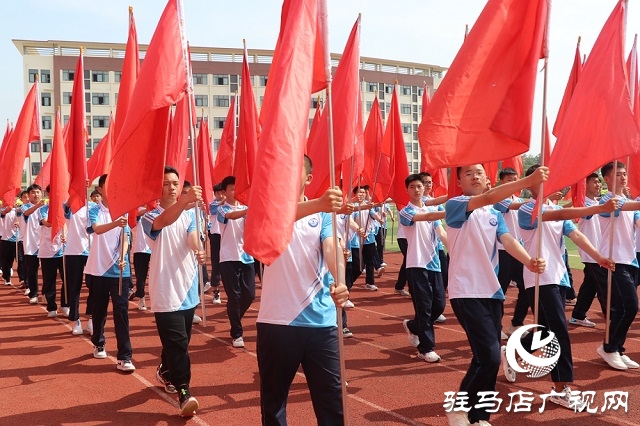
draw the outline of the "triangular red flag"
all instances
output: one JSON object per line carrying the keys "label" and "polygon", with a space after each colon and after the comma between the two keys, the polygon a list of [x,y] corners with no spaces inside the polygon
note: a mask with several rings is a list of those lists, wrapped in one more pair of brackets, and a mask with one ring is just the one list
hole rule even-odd
{"label": "triangular red flag", "polygon": [[441,168],[430,172],[433,183],[431,196],[435,197],[439,197],[448,193],[448,189],[447,168]]}
{"label": "triangular red flag", "polygon": [[560,106],[558,112],[553,128],[553,133],[556,137],[559,135],[559,131],[562,125],[569,103],[571,99],[577,83],[581,75],[583,66],[582,61],[582,56],[580,52],[580,40],[579,38],[576,48],[574,59],[574,61]]}
{"label": "triangular red flag", "polygon": [[[43,189],[47,187],[50,183],[51,173],[51,165],[52,155],[49,155],[44,162],[42,168],[33,183],[38,185]],[[64,126],[62,130],[62,140],[66,142],[68,135],[69,126]],[[68,194],[68,188],[66,188],[67,192]],[[67,200],[65,197],[65,201]]]}
{"label": "triangular red flag", "polygon": [[[49,158],[51,159],[50,189],[49,194],[50,199],[49,204],[48,220],[51,224],[51,241],[55,239],[59,231],[63,228],[65,221],[63,203],[67,201],[69,197],[69,189],[71,177],[69,172],[69,168],[67,163],[66,144],[71,143],[72,139],[65,140],[63,136],[62,126],[60,122],[59,110],[56,116],[56,121],[54,131],[53,145],[52,152]],[[84,74],[74,74],[81,77]]]}
{"label": "triangular red flag", "polygon": [[522,176],[524,172],[523,167],[523,160],[521,154],[513,157],[502,160],[502,170],[509,168],[514,169],[516,172],[518,177]]}
{"label": "triangular red flag", "polygon": [[[185,180],[189,180],[186,175],[187,171],[189,170],[187,157],[190,131],[189,104],[192,94],[191,93],[183,97],[176,105],[174,115],[171,121],[166,157],[165,164],[173,167],[178,171],[181,187]],[[193,180],[189,181],[193,184]],[[195,109],[193,111],[195,116]]]}
{"label": "triangular red flag", "polygon": [[197,169],[198,177],[197,181],[202,189],[202,195],[204,202],[204,207],[208,214],[209,212],[209,206],[213,199],[213,183],[212,178],[213,158],[210,135],[209,132],[208,122],[203,116],[197,141]]}
{"label": "triangular red flag", "polygon": [[[349,194],[354,184],[356,178],[362,176],[364,167],[365,157],[365,153],[362,117],[362,105],[361,96],[359,92],[358,112],[356,117],[355,142],[353,149],[353,154],[342,163],[342,188],[343,194]],[[349,176],[351,176],[352,181],[349,183]],[[377,182],[372,182],[371,185],[373,185]]]}
{"label": "triangular red flag", "polygon": [[156,200],[161,195],[170,110],[170,106],[180,100],[188,89],[188,63],[186,39],[182,25],[184,16],[181,0],[169,0],[160,20],[147,50],[121,132],[116,141],[111,168],[106,185],[109,196],[109,206],[112,217],[119,217],[143,204]]}
{"label": "triangular red flag", "polygon": [[232,96],[231,101],[220,140],[212,175],[212,179],[215,184],[219,183],[226,177],[232,175],[233,160],[235,147],[236,121],[236,96]]}
{"label": "triangular red flag", "polygon": [[364,149],[366,153],[364,160],[363,179],[371,186],[373,199],[380,202],[385,199],[389,191],[389,187],[391,182],[391,176],[389,170],[389,157],[382,153],[382,141],[384,133],[384,126],[379,103],[377,96],[373,102],[364,132]]}
{"label": "triangular red flag", "polygon": [[485,173],[490,182],[492,188],[496,185],[498,170],[498,162],[496,161],[497,162],[493,162],[485,163],[483,166],[485,170]]}
{"label": "triangular red flag", "polygon": [[66,137],[65,145],[70,177],[69,186],[69,196],[68,205],[73,213],[77,212],[81,208],[87,204],[87,183],[86,143],[88,139],[88,135],[86,125],[84,71],[82,51],[76,66],[72,92],[71,106],[69,120],[67,124],[68,130]]}
{"label": "triangular red flag", "polygon": [[136,26],[133,14],[133,8],[129,7],[129,27],[127,40],[118,93],[118,100],[116,108],[116,119],[113,140],[117,140],[123,127],[127,113],[131,104],[136,82],[138,77],[140,65]]}
{"label": "triangular red flag", "polygon": [[318,99],[316,110],[314,116],[307,139],[307,143],[305,146],[305,155],[309,155],[310,149],[310,142],[315,139],[315,133],[317,133],[318,127],[321,125],[319,124],[322,111],[322,107],[320,99]]}
{"label": "triangular red flag", "polygon": [[530,148],[531,122],[537,67],[547,23],[548,0],[489,0],[457,55],[434,96],[419,129],[419,139],[422,149],[428,151],[428,162],[424,169],[492,162],[526,152]]}
{"label": "triangular red flag", "polygon": [[384,153],[384,147],[390,147],[390,169],[391,181],[388,196],[392,198],[399,210],[405,207],[409,202],[409,196],[404,182],[409,173],[401,121],[397,90],[396,84],[392,96],[390,114],[387,122],[382,144]]}
{"label": "triangular red flag", "polygon": [[112,114],[111,116],[107,133],[100,141],[87,162],[87,177],[90,183],[104,174],[108,173],[113,150],[114,139],[115,121]]}

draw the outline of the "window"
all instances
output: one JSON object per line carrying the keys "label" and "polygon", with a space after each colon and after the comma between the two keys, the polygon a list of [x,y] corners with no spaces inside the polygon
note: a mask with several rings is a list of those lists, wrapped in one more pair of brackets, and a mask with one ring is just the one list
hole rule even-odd
{"label": "window", "polygon": [[411,89],[411,93],[413,94],[417,94],[418,92],[418,87],[416,86],[412,86]]}
{"label": "window", "polygon": [[43,152],[47,153],[52,151],[52,139],[44,139],[42,140],[43,144]]}
{"label": "window", "polygon": [[65,81],[72,81],[74,80],[75,72],[76,71],[70,70],[63,70],[62,73],[62,80]]}
{"label": "window", "polygon": [[51,106],[51,94],[49,93],[42,93],[41,96],[41,105],[44,106]]}
{"label": "window", "polygon": [[413,113],[412,117],[413,119],[413,121],[418,121],[418,115],[417,113]]}
{"label": "window", "polygon": [[366,104],[366,111],[369,112],[370,112],[372,108],[373,102],[369,101],[367,101]]}
{"label": "window", "polygon": [[399,94],[406,95],[411,95],[411,86],[401,86],[400,92],[402,92]]}
{"label": "window", "polygon": [[412,144],[410,143],[406,143],[406,142],[404,143],[406,152],[409,153],[412,151]]}
{"label": "window", "polygon": [[319,100],[318,97],[313,97],[310,102],[310,107],[311,109],[315,109],[317,108],[319,104]]}
{"label": "window", "polygon": [[394,85],[388,84],[385,87],[385,93],[390,94],[392,94],[394,89]]}
{"label": "window", "polygon": [[195,100],[195,106],[200,107],[204,107],[208,106],[208,96],[206,95],[196,95],[194,96]]}
{"label": "window", "polygon": [[[386,113],[389,113],[390,111],[391,104],[389,103],[385,103],[385,109]],[[381,107],[382,109],[382,104]]]}
{"label": "window", "polygon": [[259,85],[262,87],[266,87],[268,79],[268,76],[259,76]]}
{"label": "window", "polygon": [[214,117],[214,124],[213,128],[216,129],[223,129],[224,127],[226,118],[224,117]]}
{"label": "window", "polygon": [[85,154],[87,159],[91,157],[93,152],[92,147],[91,141],[89,139],[85,145]]}
{"label": "window", "polygon": [[412,129],[411,124],[404,124],[403,122],[402,127],[402,129],[404,134],[410,134],[412,133]]}
{"label": "window", "polygon": [[400,113],[403,114],[411,114],[411,105],[409,104],[401,104],[400,107]]}
{"label": "window", "polygon": [[413,140],[418,140],[418,132],[414,131],[412,137]]}
{"label": "window", "polygon": [[32,162],[31,167],[31,172],[32,176],[36,176],[39,174],[40,170],[40,163],[38,162]]}
{"label": "window", "polygon": [[109,116],[93,116],[92,122],[92,126],[98,128],[107,128],[109,124]]}
{"label": "window", "polygon": [[214,106],[219,107],[229,107],[230,103],[229,98],[229,96],[223,95],[214,95],[213,98]]}
{"label": "window", "polygon": [[40,152],[40,142],[32,142],[30,147],[30,151],[33,153],[34,152]]}
{"label": "window", "polygon": [[40,82],[43,83],[51,83],[50,70],[48,70],[42,69],[40,73]]}
{"label": "window", "polygon": [[214,142],[214,151],[218,151],[219,149],[220,143],[220,139],[215,139],[213,140]]}
{"label": "window", "polygon": [[52,117],[50,116],[48,116],[44,115],[46,116],[42,116],[42,129],[51,129],[52,127]]}
{"label": "window", "polygon": [[91,95],[89,92],[85,92],[85,111],[86,113],[90,113],[91,111]]}
{"label": "window", "polygon": [[91,76],[91,81],[96,82],[109,82],[109,72],[107,71],[92,71]]}
{"label": "window", "polygon": [[193,84],[202,85],[207,85],[208,83],[208,78],[207,80],[208,74],[194,74],[192,75],[193,79]]}
{"label": "window", "polygon": [[418,96],[423,96],[424,90],[425,89],[421,87],[419,88],[418,89]]}
{"label": "window", "polygon": [[260,101],[259,107],[261,108],[263,104],[264,100],[264,96],[260,96],[259,103]]}
{"label": "window", "polygon": [[383,109],[381,112],[382,119],[384,120],[386,117],[386,113]]}
{"label": "window", "polygon": [[63,104],[71,104],[72,98],[72,93],[70,92],[63,92]]}
{"label": "window", "polygon": [[95,105],[109,105],[109,94],[107,93],[93,93],[92,96],[92,104]]}
{"label": "window", "polygon": [[229,83],[229,76],[227,75],[213,75],[213,84],[216,85],[228,85]]}
{"label": "window", "polygon": [[[89,70],[85,70],[84,73],[84,80],[85,90],[89,90],[90,89],[91,81],[90,71]],[[108,79],[107,80],[108,82]]]}
{"label": "window", "polygon": [[38,74],[38,70],[36,69],[29,69],[28,72],[28,78],[30,83],[32,83],[36,81],[36,78]]}
{"label": "window", "polygon": [[416,102],[418,101],[418,97],[417,94],[412,94],[412,102]]}
{"label": "window", "polygon": [[378,86],[378,84],[374,82],[369,82],[367,83],[366,84],[366,91],[369,92],[374,92],[377,90]]}
{"label": "window", "polygon": [[93,149],[95,150],[99,144],[101,140],[102,139],[95,138],[91,141],[93,141]]}
{"label": "window", "polygon": [[378,95],[379,100],[384,100],[385,98],[385,93],[384,91],[380,91],[379,90]]}
{"label": "window", "polygon": [[379,92],[384,92],[384,90],[385,84],[383,83],[379,83],[378,86]]}
{"label": "window", "polygon": [[122,72],[120,71],[114,71],[114,82],[119,83],[121,80]]}
{"label": "window", "polygon": [[239,76],[237,75],[230,75],[230,83],[232,83],[233,85],[233,83],[237,84],[239,80]]}
{"label": "window", "polygon": [[70,118],[70,116],[68,115],[64,115],[63,118],[63,123],[61,124],[65,125],[67,124]]}

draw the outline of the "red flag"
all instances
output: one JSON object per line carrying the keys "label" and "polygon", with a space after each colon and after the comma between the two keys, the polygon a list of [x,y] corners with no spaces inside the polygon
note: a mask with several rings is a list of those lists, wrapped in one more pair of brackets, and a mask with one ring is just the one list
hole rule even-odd
{"label": "red flag", "polygon": [[[185,180],[189,180],[186,175],[189,169],[187,155],[188,157],[188,148],[190,131],[189,110],[189,104],[192,94],[190,93],[177,102],[174,115],[171,123],[165,161],[166,165],[174,167],[178,171],[181,187]],[[191,182],[193,185],[193,178],[191,178]],[[194,109],[194,115],[196,110]]]}
{"label": "red flag", "polygon": [[232,175],[233,158],[234,154],[235,146],[236,118],[236,96],[232,96],[231,102],[225,122],[221,137],[212,175],[212,179],[215,184],[219,183],[226,177]]}
{"label": "red flag", "polygon": [[627,82],[623,49],[624,38],[625,2],[620,0],[602,29],[585,64],[567,111],[549,162],[549,168],[553,170],[544,186],[545,196],[583,179],[595,169],[612,160],[640,152],[640,130],[631,105],[631,96]]}
{"label": "red flag", "polygon": [[209,206],[213,199],[213,183],[212,179],[213,157],[210,137],[208,125],[208,121],[203,118],[201,122],[200,130],[197,141],[197,165],[198,183],[201,187],[205,210],[209,213]]}
{"label": "red flag", "polygon": [[422,108],[421,122],[425,119],[427,109],[430,103],[430,98],[427,85],[424,82],[423,87]]}
{"label": "red flag", "polygon": [[248,201],[250,189],[253,179],[253,174],[255,166],[259,134],[260,134],[258,114],[251,82],[251,76],[248,65],[248,55],[245,45],[242,73],[239,122],[233,167],[233,174],[236,178],[235,185],[235,198],[242,203],[246,205]]}
{"label": "red flag", "polygon": [[[286,248],[291,238],[299,199],[304,150],[308,121],[309,100],[313,77],[313,64],[318,12],[318,0],[285,0],[280,32],[269,74],[262,110],[262,136],[257,155],[260,159],[254,171],[254,185],[250,195],[248,211],[245,224],[245,250],[269,266]],[[325,0],[321,0],[321,10],[326,10]]]}
{"label": "red flag", "polygon": [[495,186],[497,180],[498,168],[498,163],[496,160],[495,162],[485,163],[483,166],[485,170],[486,175],[490,182],[491,186],[491,187]]}
{"label": "red flag", "polygon": [[317,105],[316,109],[307,140],[307,143],[305,147],[305,155],[309,155],[310,149],[311,147],[310,142],[315,139],[315,132],[316,134],[320,125],[320,118],[322,110],[321,102],[319,98],[318,99]]}
{"label": "red flag", "polygon": [[87,177],[90,183],[104,174],[108,173],[113,150],[114,139],[115,121],[112,114],[111,115],[107,134],[101,139],[93,153],[87,162]]}
{"label": "red flag", "polygon": [[[344,194],[349,194],[349,192],[354,185],[355,179],[360,177],[363,173],[365,159],[364,150],[364,140],[363,131],[364,133],[362,118],[362,101],[361,94],[359,91],[358,96],[358,102],[356,119],[355,140],[352,151],[352,155],[342,163],[342,189]],[[350,175],[352,180],[353,181],[348,182]],[[371,182],[370,185],[374,185],[375,182]]]}
{"label": "red flag", "polygon": [[188,89],[188,59],[186,53],[186,40],[182,24],[184,15],[181,0],[169,0],[160,20],[147,50],[121,132],[116,141],[111,168],[106,184],[109,197],[109,205],[112,217],[119,217],[143,204],[156,200],[161,195],[168,126],[170,115],[170,106],[180,100]]}
{"label": "red flag", "polygon": [[116,119],[113,140],[116,141],[121,133],[132,98],[140,67],[139,54],[136,26],[133,14],[133,8],[129,6],[129,26],[128,37],[122,69],[116,109]]}
{"label": "red flag", "polygon": [[3,158],[9,144],[8,143],[10,139],[13,132],[13,128],[10,124],[9,120],[7,120],[7,127],[5,133],[3,137],[2,144],[0,147],[0,164],[3,164]]}
{"label": "red flag", "polygon": [[69,194],[68,204],[74,214],[81,208],[86,205],[87,199],[87,177],[86,144],[88,137],[86,126],[84,76],[83,58],[81,53],[76,65],[74,82],[73,84],[71,106],[69,120],[67,124],[68,130],[67,138],[65,145],[70,177],[68,190]]}
{"label": "red flag", "polygon": [[524,171],[523,168],[523,160],[521,154],[513,157],[502,160],[502,170],[507,168],[511,168],[515,170],[519,178],[522,176]]}
{"label": "red flag", "polygon": [[[315,93],[325,89],[327,87],[328,75],[330,75],[331,69],[331,62],[326,63],[325,57],[330,59],[330,55],[328,51],[328,40],[324,40],[323,37],[316,36],[314,50],[314,61],[311,93]],[[318,14],[316,35],[324,34],[325,25],[328,29],[328,18],[327,13]],[[285,16],[284,9],[283,11],[283,17]],[[283,7],[287,5],[286,1]]]}
{"label": "red flag", "polygon": [[633,109],[636,120],[640,122],[640,91],[638,83],[638,69],[637,46],[637,33],[634,38],[634,42],[626,63],[627,71],[628,83],[632,97]]}
{"label": "red flag", "polygon": [[363,179],[372,187],[374,200],[380,201],[385,199],[388,193],[391,180],[391,176],[389,170],[389,157],[382,153],[382,142],[384,131],[384,125],[381,114],[380,107],[377,96],[373,102],[364,132],[364,149],[367,154],[364,159]]}
{"label": "red flag", "polygon": [[452,167],[450,170],[448,189],[448,198],[452,198],[463,194],[461,188],[458,183],[457,167]]}
{"label": "red flag", "polygon": [[390,164],[391,184],[389,190],[388,196],[392,198],[399,210],[405,207],[410,201],[404,182],[409,172],[400,116],[397,91],[397,84],[392,95],[390,114],[387,122],[382,144],[384,153],[388,148],[391,153],[390,158]]}
{"label": "red flag", "polygon": [[5,205],[13,205],[15,200],[16,192],[20,190],[21,186],[24,161],[24,153],[28,148],[29,142],[40,140],[40,130],[39,99],[38,82],[36,80],[26,97],[14,129],[9,140],[6,143],[6,149],[2,161],[3,170],[0,174],[0,195]]}
{"label": "red flag", "polygon": [[434,96],[419,129],[419,139],[422,149],[429,152],[426,169],[491,162],[526,152],[529,148],[531,129],[531,120],[537,67],[547,23],[547,0],[489,0],[462,46]]}
{"label": "red flag", "polygon": [[[50,184],[51,172],[51,165],[52,155],[49,155],[44,162],[42,168],[33,183],[38,185],[42,188],[46,188]],[[62,130],[62,140],[65,141],[67,140],[69,126],[64,126]],[[65,188],[68,194],[68,188],[69,187]],[[68,200],[66,197],[64,201]]]}
{"label": "red flag", "polygon": [[433,183],[432,190],[432,196],[437,197],[448,194],[449,189],[447,177],[447,168],[441,168],[434,171],[430,172],[432,179]]}
{"label": "red flag", "polygon": [[[66,145],[73,142],[70,138],[65,141],[60,120],[59,111],[56,116],[52,153],[50,156],[51,162],[50,187],[49,198],[50,196],[48,220],[51,224],[51,240],[53,241],[65,223],[63,204],[69,197],[69,188],[71,178],[67,162]],[[83,74],[74,74],[82,79]]]}
{"label": "red flag", "polygon": [[582,56],[580,52],[580,37],[577,43],[573,66],[572,67],[567,84],[553,128],[553,133],[556,137],[559,135],[559,131],[562,124],[570,101],[578,81],[582,72],[583,65],[582,64]]}

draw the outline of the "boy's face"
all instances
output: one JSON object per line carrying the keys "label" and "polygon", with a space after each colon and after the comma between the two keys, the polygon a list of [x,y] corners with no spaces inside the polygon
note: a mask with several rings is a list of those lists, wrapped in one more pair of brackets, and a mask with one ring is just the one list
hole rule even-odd
{"label": "boy's face", "polygon": [[23,204],[27,204],[29,200],[29,196],[28,193],[26,193],[21,196],[21,200]]}
{"label": "boy's face", "polygon": [[359,203],[362,203],[365,197],[365,190],[363,189],[359,189],[359,190],[356,194],[356,198]]}
{"label": "boy's face", "polygon": [[28,196],[29,198],[29,202],[33,204],[37,204],[40,200],[42,197],[42,193],[40,189],[33,189],[29,192]]}
{"label": "boy's face", "polygon": [[502,179],[500,180],[500,184],[503,184],[517,181],[518,180],[518,176],[516,175],[507,175]]}
{"label": "boy's face", "polygon": [[602,184],[599,178],[595,177],[591,177],[586,183],[586,194],[592,196],[589,198],[591,198],[600,194],[602,188]]}
{"label": "boy's face", "polygon": [[230,200],[231,201],[235,200],[235,184],[230,184],[228,185],[227,185],[226,189],[222,191],[225,198]]}
{"label": "boy's face", "polygon": [[102,197],[101,196],[100,194],[94,194],[91,196],[91,200],[96,203],[98,203],[100,202]]}
{"label": "boy's face", "polygon": [[615,168],[608,173],[608,175],[603,177],[610,191],[613,189],[614,183],[614,178],[615,180],[616,191],[619,192],[623,188],[627,186],[627,172],[625,167]]}
{"label": "boy's face", "polygon": [[424,186],[424,192],[428,194],[431,193],[433,186],[433,180],[431,176],[426,176],[422,178],[422,182]]}
{"label": "boy's face", "polygon": [[487,188],[487,178],[483,166],[479,164],[475,165],[467,166],[461,168],[458,183],[465,195],[481,195]]}
{"label": "boy's face", "polygon": [[409,183],[407,187],[407,191],[413,204],[420,205],[423,196],[425,191],[425,187],[422,181],[417,180]]}
{"label": "boy's face", "polygon": [[164,173],[163,184],[161,199],[163,201],[176,201],[178,197],[178,193],[180,186],[180,182],[177,175],[174,173]]}
{"label": "boy's face", "polygon": [[225,198],[222,191],[214,191],[214,196],[216,200],[220,202],[221,201]]}

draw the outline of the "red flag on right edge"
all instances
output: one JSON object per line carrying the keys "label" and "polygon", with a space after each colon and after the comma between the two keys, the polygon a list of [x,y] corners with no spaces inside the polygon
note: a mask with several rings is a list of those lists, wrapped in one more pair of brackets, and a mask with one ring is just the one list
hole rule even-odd
{"label": "red flag on right edge", "polygon": [[[627,60],[627,66],[629,82],[629,86],[634,88],[633,93],[634,107],[633,109],[636,120],[640,121],[640,91],[638,79],[637,39],[637,34],[634,39],[634,44]],[[623,160],[627,165],[628,186],[634,197],[640,195],[640,173],[636,173],[640,168],[640,154],[629,156],[628,161]]]}
{"label": "red flag on right edge", "polygon": [[544,186],[544,196],[562,189],[580,180],[607,162],[640,152],[640,129],[632,109],[630,92],[625,69],[624,42],[625,1],[620,0],[604,25],[585,64],[569,105],[548,165],[552,172]]}
{"label": "red flag on right edge", "polygon": [[212,175],[213,184],[218,184],[226,177],[232,175],[233,159],[235,148],[236,116],[236,100],[237,96],[231,96],[231,101],[220,140]]}

